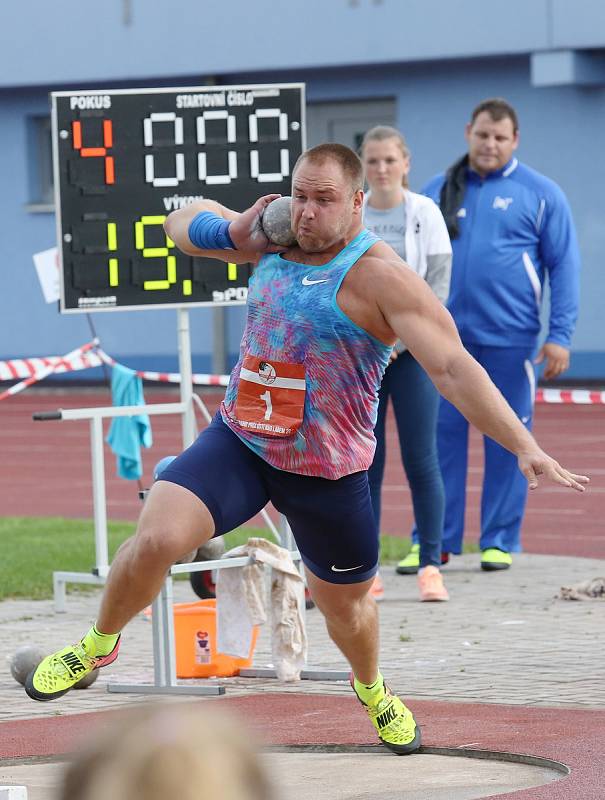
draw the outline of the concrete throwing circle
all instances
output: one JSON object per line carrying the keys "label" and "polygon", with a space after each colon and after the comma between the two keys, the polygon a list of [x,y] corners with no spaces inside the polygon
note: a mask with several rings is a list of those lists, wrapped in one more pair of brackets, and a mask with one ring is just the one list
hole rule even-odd
{"label": "concrete throwing circle", "polygon": [[[398,757],[379,746],[301,746],[295,747],[278,747],[261,753],[260,758],[272,777],[280,800],[393,800],[400,798],[407,800],[472,800],[543,785],[561,778],[569,772],[566,766],[553,760],[515,754],[427,747],[412,756]],[[14,784],[27,786],[29,800],[47,800],[60,784],[64,762],[47,758],[0,760],[0,785]]]}

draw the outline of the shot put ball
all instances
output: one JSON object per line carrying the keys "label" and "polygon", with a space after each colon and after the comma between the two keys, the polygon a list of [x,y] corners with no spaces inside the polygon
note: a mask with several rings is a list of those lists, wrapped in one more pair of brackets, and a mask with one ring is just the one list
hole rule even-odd
{"label": "shot put ball", "polygon": [[291,227],[291,196],[284,196],[273,201],[265,208],[261,222],[263,230],[271,242],[277,245],[285,247],[291,246],[295,243],[296,239]]}
{"label": "shot put ball", "polygon": [[91,672],[85,676],[72,687],[75,689],[85,689],[94,683],[97,679],[99,674],[99,670],[97,669]]}
{"label": "shot put ball", "polygon": [[45,656],[42,650],[37,645],[23,645],[17,649],[10,661],[10,670],[13,677],[19,684],[24,685],[28,675],[38,666]]}

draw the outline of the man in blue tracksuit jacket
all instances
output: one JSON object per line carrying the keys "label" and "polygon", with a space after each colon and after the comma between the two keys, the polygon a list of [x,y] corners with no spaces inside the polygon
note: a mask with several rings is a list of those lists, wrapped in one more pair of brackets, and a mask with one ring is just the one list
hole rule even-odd
{"label": "man in blue tracksuit jacket", "polygon": [[[499,98],[484,101],[474,110],[466,131],[469,152],[446,172],[433,178],[422,191],[440,205],[452,239],[453,260],[449,307],[466,348],[484,367],[524,424],[531,429],[535,383],[533,363],[545,362],[544,378],[552,379],[568,368],[570,340],[577,317],[580,261],[575,232],[568,203],[561,189],[551,180],[519,162],[514,156],[519,140],[516,110]],[[485,438],[485,468],[481,509],[481,567],[486,570],[505,569],[513,563],[510,553],[520,550],[520,531],[527,495],[527,482],[517,467],[515,458],[489,438]],[[442,551],[460,554],[463,536],[469,424],[451,404],[442,399],[438,427],[438,445],[446,495],[446,511]],[[552,292],[548,335],[534,362],[540,328],[540,305],[547,271]]]}

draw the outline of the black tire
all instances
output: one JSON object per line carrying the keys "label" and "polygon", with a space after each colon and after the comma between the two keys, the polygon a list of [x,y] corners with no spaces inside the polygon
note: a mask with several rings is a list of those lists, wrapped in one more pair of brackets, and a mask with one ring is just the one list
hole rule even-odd
{"label": "black tire", "polygon": [[194,592],[201,599],[212,599],[216,597],[216,588],[212,571],[208,570],[204,571],[191,572],[189,576],[191,585]]}

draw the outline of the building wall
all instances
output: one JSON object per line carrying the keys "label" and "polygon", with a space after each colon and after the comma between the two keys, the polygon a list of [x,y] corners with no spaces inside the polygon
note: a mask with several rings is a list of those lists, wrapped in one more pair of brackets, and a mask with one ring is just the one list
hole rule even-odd
{"label": "building wall", "polygon": [[[462,3],[438,0],[290,0],[278,4],[273,0],[257,0],[252,7],[243,0],[226,0],[220,3],[201,3],[197,0],[174,0],[170,3],[154,4],[140,0],[111,0],[103,4],[75,3],[70,0],[32,0],[10,3],[10,25],[3,26],[0,54],[0,85],[13,86],[144,79],[162,76],[223,75],[252,70],[272,70],[277,64],[295,69],[322,68],[373,63],[394,63],[519,53],[570,47],[603,47],[605,36],[605,5],[599,0],[508,0],[505,7],[479,0],[466,0]],[[23,42],[34,42],[36,47],[24,49]]]}
{"label": "building wall", "polygon": [[[169,20],[132,2],[132,21],[124,23],[129,0],[115,1],[99,8],[93,29],[111,31],[107,39],[89,32],[90,20],[71,3],[39,3],[21,4],[11,11],[12,31],[3,30],[0,52],[0,87],[0,170],[6,190],[0,196],[0,212],[4,225],[0,257],[3,292],[0,296],[0,358],[55,354],[69,351],[90,338],[90,327],[84,315],[59,315],[55,306],[44,303],[30,255],[55,244],[54,214],[31,210],[31,174],[35,154],[28,138],[28,118],[46,113],[50,89],[81,88],[85,83],[109,89],[128,79],[130,85],[179,85],[201,83],[209,77],[211,63],[216,82],[237,83],[305,81],[310,105],[387,99],[395,102],[397,122],[407,137],[412,153],[411,187],[417,189],[434,173],[443,169],[464,151],[463,127],[473,106],[486,96],[503,95],[518,109],[521,125],[520,158],[559,182],[569,197],[578,229],[583,261],[580,321],[573,342],[574,356],[568,378],[605,378],[605,343],[599,298],[605,296],[605,273],[600,265],[605,246],[603,186],[605,167],[600,145],[605,127],[605,81],[589,86],[572,85],[537,88],[531,85],[530,53],[550,47],[603,46],[605,6],[595,0],[577,0],[572,18],[566,1],[551,0],[509,4],[502,26],[484,2],[468,0],[464,16],[453,13],[447,0],[411,0],[404,4],[390,0],[335,0],[330,6],[311,0],[305,3],[292,0],[275,15],[275,4],[260,0],[255,7],[262,24],[253,48],[237,25],[224,48],[225,37],[202,38],[195,25],[179,27],[178,46],[166,47]],[[176,367],[176,311],[96,313],[91,317],[107,352],[131,366],[162,370]],[[212,370],[212,310],[190,309],[195,370]],[[230,362],[235,358],[243,323],[243,309],[227,310],[227,337]],[[60,26],[62,31],[69,7],[72,31],[86,34],[86,48],[75,35],[63,50],[55,47]],[[241,1],[214,5],[216,29],[222,29],[242,5]],[[26,64],[17,48],[27,18],[31,23],[28,36],[37,44]],[[175,18],[188,19],[199,5],[181,0],[171,5]],[[295,30],[304,47],[294,48],[283,30]],[[324,37],[337,26],[344,30],[328,47]],[[270,54],[258,43],[275,35]],[[321,25],[316,24],[324,8],[332,9]],[[265,70],[269,62],[285,68]],[[484,26],[497,32],[488,38]],[[229,61],[218,45],[231,53]],[[444,22],[435,30],[434,19]]]}

